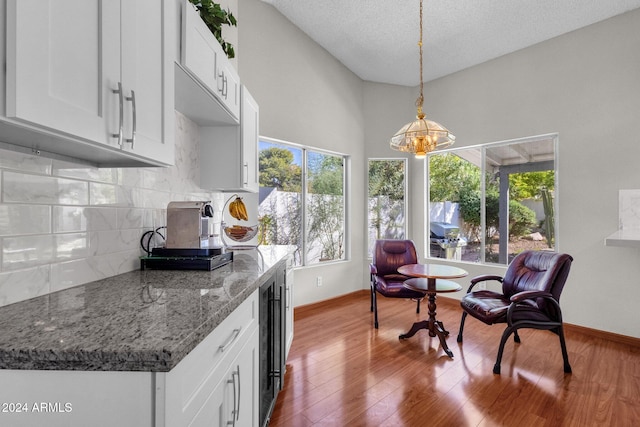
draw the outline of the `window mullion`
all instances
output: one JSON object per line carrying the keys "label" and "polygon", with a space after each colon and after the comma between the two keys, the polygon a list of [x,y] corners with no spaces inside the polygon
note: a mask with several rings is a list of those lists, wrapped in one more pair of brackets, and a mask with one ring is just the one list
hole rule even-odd
{"label": "window mullion", "polygon": [[307,150],[302,148],[302,161],[301,194],[301,209],[302,219],[301,223],[302,243],[302,265],[304,266],[308,265],[308,260],[307,247],[308,243],[307,232],[307,220],[308,222],[307,213],[308,212],[307,205],[307,175],[308,171],[307,166]]}
{"label": "window mullion", "polygon": [[486,148],[482,148],[481,152],[480,177],[480,191],[481,195],[480,199],[481,205],[480,209],[481,229],[480,237],[481,241],[480,249],[481,262],[485,264],[486,258],[486,237],[487,233],[486,226]]}

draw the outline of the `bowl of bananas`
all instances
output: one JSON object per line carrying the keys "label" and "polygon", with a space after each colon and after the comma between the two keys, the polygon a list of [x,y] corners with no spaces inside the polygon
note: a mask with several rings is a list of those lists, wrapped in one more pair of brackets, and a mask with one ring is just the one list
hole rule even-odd
{"label": "bowl of bananas", "polygon": [[[227,224],[223,221],[222,228],[226,237],[235,242],[246,242],[254,238],[258,232],[258,225],[254,225],[248,226],[236,224]],[[223,208],[223,213],[226,206],[228,205],[228,212],[235,221],[239,222],[248,221],[249,218],[246,207],[241,197],[234,195],[228,199]]]}

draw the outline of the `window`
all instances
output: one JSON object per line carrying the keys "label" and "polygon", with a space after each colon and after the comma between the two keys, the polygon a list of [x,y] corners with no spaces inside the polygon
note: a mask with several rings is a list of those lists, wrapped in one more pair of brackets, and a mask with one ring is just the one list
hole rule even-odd
{"label": "window", "polygon": [[309,265],[321,262],[342,260],[346,258],[345,183],[347,158],[341,155],[325,152],[265,138],[261,138],[259,145],[259,180],[260,184],[259,213],[261,228],[261,241],[267,244],[295,245],[299,248],[295,255],[295,265]]}
{"label": "window", "polygon": [[508,264],[514,256],[526,249],[556,249],[557,164],[556,157],[557,135],[546,135],[531,138],[450,150],[428,155],[428,179],[427,188],[429,204],[428,224],[430,249],[430,257],[473,262]]}
{"label": "window", "polygon": [[404,239],[406,235],[406,177],[407,159],[369,159],[368,164],[368,253],[371,258],[375,239]]}

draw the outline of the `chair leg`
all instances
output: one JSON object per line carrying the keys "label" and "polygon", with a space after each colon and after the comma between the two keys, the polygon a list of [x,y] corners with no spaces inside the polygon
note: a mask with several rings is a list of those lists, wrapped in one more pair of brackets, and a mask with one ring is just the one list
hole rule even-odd
{"label": "chair leg", "polygon": [[370,300],[371,305],[370,310],[372,313],[374,310],[374,286],[373,282],[371,282],[370,289]]}
{"label": "chair leg", "polygon": [[572,371],[568,358],[568,352],[567,352],[565,340],[562,326],[561,325],[558,329],[558,334],[560,341],[563,358],[564,368],[564,372],[567,373],[572,373]]}
{"label": "chair leg", "polygon": [[516,329],[514,332],[514,342],[519,343],[521,343],[521,340],[518,334],[518,332]]}
{"label": "chair leg", "polygon": [[375,329],[378,329],[378,321],[377,302],[377,297],[376,293],[375,288],[373,288],[372,295],[372,302],[374,314],[374,325]]}
{"label": "chair leg", "polygon": [[504,346],[509,337],[514,330],[513,328],[509,326],[504,331],[501,339],[497,356],[496,362],[493,369],[493,374],[500,374],[501,367],[500,367],[504,349]]}
{"label": "chair leg", "polygon": [[420,305],[421,299],[417,299],[417,303],[416,314],[419,314],[420,312]]}
{"label": "chair leg", "polygon": [[463,311],[460,324],[459,333],[457,337],[457,342],[462,342],[463,340],[463,331],[465,320],[467,316],[468,313]]}

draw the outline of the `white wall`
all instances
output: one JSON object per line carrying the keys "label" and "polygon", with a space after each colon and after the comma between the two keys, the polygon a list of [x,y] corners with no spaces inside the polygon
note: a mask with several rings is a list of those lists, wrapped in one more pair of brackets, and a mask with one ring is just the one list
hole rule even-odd
{"label": "white wall", "polygon": [[[637,306],[640,301],[640,253],[637,249],[604,247],[603,239],[618,228],[618,189],[640,188],[640,137],[638,131],[640,112],[640,9],[428,83],[425,88],[425,109],[427,116],[449,128],[457,136],[456,147],[556,132],[559,132],[559,249],[576,258],[561,301],[566,322],[640,338],[640,319],[637,314]],[[424,172],[422,163],[412,160],[412,190],[413,236],[424,248],[422,216],[424,205]],[[372,106],[365,116],[367,127],[388,133],[394,126],[386,126],[383,114],[371,115]],[[365,99],[383,99],[388,88],[372,84],[366,86]],[[378,146],[386,144],[380,137],[375,141],[367,135],[368,142],[375,142],[377,150],[369,149],[368,155],[380,155]],[[469,264],[468,269],[472,275],[488,271]],[[403,101],[409,108],[413,106],[414,96],[407,96]],[[410,115],[399,122],[409,121]]]}
{"label": "white wall", "polygon": [[[271,6],[259,0],[240,0],[239,5],[239,71],[242,81],[249,89],[260,106],[260,135],[333,151],[352,156],[349,166],[350,196],[347,208],[352,245],[348,250],[349,261],[316,265],[295,271],[295,305],[306,304],[348,293],[368,286],[362,263],[366,256],[363,243],[366,239],[362,219],[365,209],[365,173],[364,143],[363,82],[285,18]],[[322,275],[323,286],[317,288],[315,279]]]}
{"label": "white wall", "polygon": [[[640,338],[640,321],[635,311],[640,298],[640,250],[604,246],[603,240],[618,228],[618,188],[640,188],[638,118],[640,111],[640,31],[640,10],[628,13],[443,78],[425,84],[425,109],[427,116],[447,126],[457,136],[457,147],[550,133],[559,132],[559,248],[576,258],[562,300],[566,322]],[[367,157],[402,157],[388,148],[388,138],[413,117],[418,89],[360,81],[271,7],[257,0],[240,1],[239,43],[242,47],[239,60],[240,75],[261,104],[261,133],[266,136],[354,154],[352,229],[352,264],[322,266],[296,271],[296,306],[368,287],[366,269],[364,199]],[[409,234],[424,254],[424,162],[409,160],[410,198]],[[469,275],[504,272],[501,267],[484,267],[468,264]],[[315,289],[315,275],[324,275],[324,289]]]}

